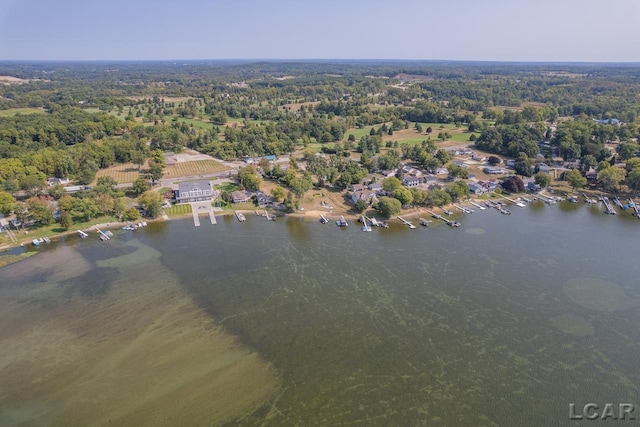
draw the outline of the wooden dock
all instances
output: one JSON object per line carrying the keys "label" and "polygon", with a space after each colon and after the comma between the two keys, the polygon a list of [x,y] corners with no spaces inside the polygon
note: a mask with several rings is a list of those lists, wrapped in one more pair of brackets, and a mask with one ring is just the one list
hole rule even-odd
{"label": "wooden dock", "polygon": [[605,207],[605,213],[610,215],[614,215],[617,213],[616,212],[613,206],[609,200],[608,197],[600,197],[600,199],[603,203]]}
{"label": "wooden dock", "polygon": [[417,227],[410,222],[399,216],[396,217],[401,220],[404,224],[409,226],[410,229],[414,229]]}
{"label": "wooden dock", "polygon": [[582,193],[582,195],[585,199],[585,202],[589,204],[596,204],[597,202],[596,200],[592,199],[589,197],[584,193]]}
{"label": "wooden dock", "polygon": [[460,225],[461,224],[457,221],[448,220],[448,219],[442,216],[431,211],[427,210],[432,216],[433,218],[440,219],[446,223],[448,225],[452,227],[459,227]]}
{"label": "wooden dock", "polygon": [[246,217],[240,212],[238,211],[234,211],[234,213],[239,222],[243,222],[246,221]]}
{"label": "wooden dock", "polygon": [[486,210],[486,207],[480,205],[472,201],[469,202],[469,203],[474,206],[480,209],[481,210]]}
{"label": "wooden dock", "polygon": [[321,217],[320,222],[323,224],[325,224],[329,222],[327,218],[324,215],[320,214],[320,219]]}
{"label": "wooden dock", "polygon": [[640,219],[640,208],[630,197],[629,202],[629,207],[633,209],[634,211],[633,215]]}
{"label": "wooden dock", "polygon": [[454,203],[453,207],[461,211],[465,214],[471,214],[475,212],[471,209],[455,204]]}
{"label": "wooden dock", "polygon": [[505,199],[511,202],[517,206],[523,208],[527,206],[523,203],[505,196],[501,196]]}

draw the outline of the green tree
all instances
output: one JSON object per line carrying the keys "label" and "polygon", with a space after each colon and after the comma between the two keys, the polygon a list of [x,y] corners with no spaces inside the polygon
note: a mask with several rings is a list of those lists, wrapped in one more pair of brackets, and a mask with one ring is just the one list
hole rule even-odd
{"label": "green tree", "polygon": [[238,180],[241,185],[247,189],[252,190],[259,190],[260,185],[262,180],[258,175],[255,166],[251,165],[239,168],[238,173]]}
{"label": "green tree", "polygon": [[284,198],[286,193],[285,192],[284,188],[278,185],[271,190],[271,195],[277,200],[275,201],[281,202]]}
{"label": "green tree", "polygon": [[443,206],[451,203],[451,197],[448,192],[442,189],[435,189],[427,191],[425,203],[429,206]]}
{"label": "green tree", "polygon": [[136,221],[141,218],[140,217],[140,213],[138,209],[136,207],[132,206],[127,210],[124,216],[124,219],[128,221]]}
{"label": "green tree", "polygon": [[604,189],[610,191],[618,189],[619,185],[624,179],[626,174],[626,170],[616,167],[609,167],[601,170],[597,175],[597,179],[602,185]]}
{"label": "green tree", "polygon": [[67,194],[64,187],[60,184],[55,184],[49,188],[48,193],[50,196],[57,200],[64,196],[66,194]]}
{"label": "green tree", "polygon": [[416,188],[410,188],[410,191],[412,195],[413,199],[413,204],[417,205],[421,205],[425,204],[427,196],[427,192],[423,190]]}
{"label": "green tree", "polygon": [[153,191],[147,191],[138,198],[139,203],[145,210],[147,216],[151,218],[155,218],[160,215],[162,209],[162,205],[164,200],[162,195],[160,193]]}
{"label": "green tree", "polygon": [[75,198],[73,204],[73,212],[76,216],[81,218],[85,221],[89,221],[93,218],[97,216],[100,212],[95,199],[87,197],[82,198]]}
{"label": "green tree", "polygon": [[375,207],[385,218],[389,218],[393,215],[399,213],[402,209],[402,205],[400,201],[394,198],[386,197],[381,197],[379,201]]}
{"label": "green tree", "polygon": [[52,209],[49,205],[47,199],[43,197],[32,197],[26,201],[25,205],[29,213],[29,217],[40,224],[47,225],[51,224],[54,220]]}
{"label": "green tree", "polygon": [[467,183],[464,181],[457,181],[452,183],[448,185],[447,192],[450,194],[453,201],[459,200],[465,198],[469,197],[469,189]]}
{"label": "green tree", "polygon": [[631,170],[628,174],[626,181],[626,183],[628,187],[636,191],[640,190],[640,166],[637,166]]}
{"label": "green tree", "polygon": [[15,206],[16,199],[8,192],[0,191],[0,211],[3,215],[8,216],[13,210]]}
{"label": "green tree", "polygon": [[587,180],[578,169],[572,169],[565,173],[565,179],[571,186],[573,190],[586,186]]}
{"label": "green tree", "polygon": [[71,215],[69,212],[63,211],[60,216],[59,223],[63,229],[68,230],[73,224],[73,220]]}
{"label": "green tree", "polygon": [[551,182],[551,179],[549,175],[544,173],[536,173],[538,174],[534,175],[534,180],[535,184],[539,185],[543,189],[549,186]]}
{"label": "green tree", "polygon": [[401,181],[397,178],[393,177],[389,177],[382,180],[382,185],[383,189],[387,192],[394,192],[399,188],[403,185],[402,184]]}
{"label": "green tree", "polygon": [[396,189],[393,193],[393,197],[398,200],[399,200],[403,207],[411,204],[413,200],[413,196],[410,190],[404,187],[401,187]]}
{"label": "green tree", "polygon": [[369,206],[369,204],[366,200],[362,199],[359,199],[355,204],[355,205],[353,209],[356,213],[361,213],[365,211]]}
{"label": "green tree", "polygon": [[134,182],[131,189],[132,189],[133,193],[138,196],[142,194],[150,189],[150,186],[147,180],[143,178],[139,178],[134,181]]}
{"label": "green tree", "polygon": [[95,192],[99,194],[107,194],[111,196],[115,196],[116,192],[115,191],[115,187],[117,183],[112,177],[108,176],[104,176],[99,178],[98,177],[96,184],[94,188]]}

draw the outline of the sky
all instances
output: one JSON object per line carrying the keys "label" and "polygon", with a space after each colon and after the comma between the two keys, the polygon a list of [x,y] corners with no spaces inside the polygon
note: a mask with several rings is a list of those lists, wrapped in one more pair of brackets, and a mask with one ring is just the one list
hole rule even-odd
{"label": "sky", "polygon": [[386,0],[78,0],[0,0],[0,60],[160,60],[183,59],[407,59],[430,60],[616,62],[640,62],[640,0]]}

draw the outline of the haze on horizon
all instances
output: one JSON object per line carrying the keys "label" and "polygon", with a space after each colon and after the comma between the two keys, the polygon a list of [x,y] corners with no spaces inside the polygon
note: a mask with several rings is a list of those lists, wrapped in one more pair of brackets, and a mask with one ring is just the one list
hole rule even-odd
{"label": "haze on horizon", "polygon": [[326,0],[318,3],[289,0],[185,0],[177,3],[160,0],[89,2],[85,0],[0,0],[0,60],[99,60],[234,59],[272,58],[285,59],[396,59],[498,61],[609,62],[640,62],[640,32],[635,18],[640,15],[640,3],[636,0],[615,0],[605,3],[588,0],[540,0],[536,1],[490,0],[461,0],[454,2],[426,0]]}

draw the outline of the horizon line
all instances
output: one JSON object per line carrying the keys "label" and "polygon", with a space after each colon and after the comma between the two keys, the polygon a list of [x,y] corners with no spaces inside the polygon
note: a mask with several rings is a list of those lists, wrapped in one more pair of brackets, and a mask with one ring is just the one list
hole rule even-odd
{"label": "horizon line", "polygon": [[295,62],[299,63],[310,62],[411,62],[417,63],[422,62],[447,63],[480,63],[503,64],[573,64],[580,65],[597,64],[601,65],[606,64],[640,65],[640,61],[615,61],[593,60],[558,61],[556,60],[501,60],[479,59],[435,59],[369,58],[210,58],[188,59],[184,58],[154,59],[145,59],[0,59],[0,63],[117,63],[172,62],[205,62],[209,61],[226,62]]}

